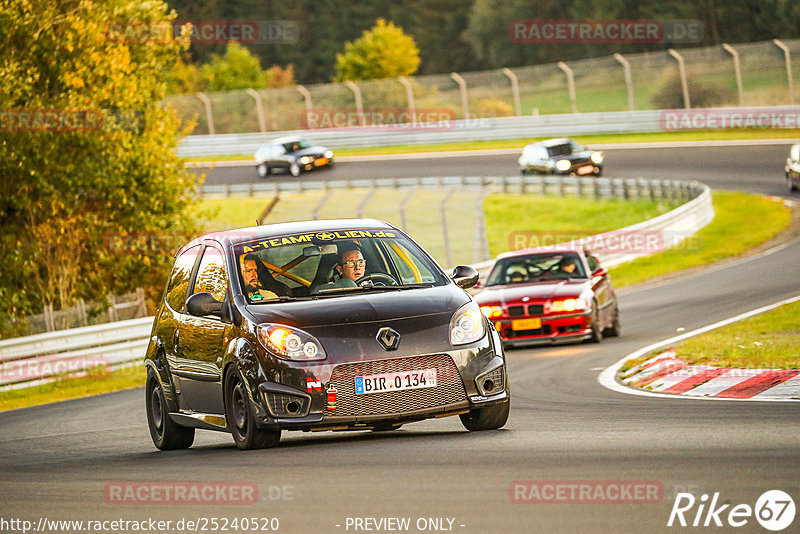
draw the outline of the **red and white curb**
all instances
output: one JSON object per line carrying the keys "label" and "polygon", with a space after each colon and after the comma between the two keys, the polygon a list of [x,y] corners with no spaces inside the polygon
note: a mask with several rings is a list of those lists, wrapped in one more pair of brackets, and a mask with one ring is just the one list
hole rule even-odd
{"label": "red and white curb", "polygon": [[[690,365],[675,357],[675,351],[665,348],[674,346],[681,341],[795,301],[800,301],[800,296],[795,296],[680,335],[642,348],[630,354],[602,371],[598,377],[598,382],[607,389],[633,395],[691,399],[781,402],[800,402],[800,370],[746,369],[733,369],[699,365]],[[662,352],[628,371],[617,382],[617,375],[624,362],[641,357],[658,350]]]}
{"label": "red and white curb", "polygon": [[716,367],[704,365],[690,365],[675,356],[675,349],[670,349],[626,371],[621,377],[621,383],[655,392],[701,397],[775,399],[800,399],[800,370],[754,369],[743,369]]}

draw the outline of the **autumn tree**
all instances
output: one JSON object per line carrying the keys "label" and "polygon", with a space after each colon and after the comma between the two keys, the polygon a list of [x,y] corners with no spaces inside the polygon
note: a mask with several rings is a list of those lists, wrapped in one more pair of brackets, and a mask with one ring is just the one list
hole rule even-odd
{"label": "autumn tree", "polygon": [[371,30],[365,31],[360,39],[346,44],[344,54],[337,54],[337,72],[335,81],[351,81],[387,78],[412,75],[416,72],[420,62],[419,51],[411,37],[405,34],[401,28],[396,26],[392,23],[379,18],[376,24]]}
{"label": "autumn tree", "polygon": [[156,254],[125,253],[110,246],[113,238],[137,235],[191,235],[196,229],[187,213],[193,205],[194,175],[186,171],[174,151],[181,133],[177,115],[157,103],[165,97],[169,72],[188,45],[187,38],[174,38],[169,23],[173,16],[160,1],[112,0],[3,0],[0,6],[0,86],[0,257],[0,332],[12,316],[35,313],[48,303],[58,308],[72,305],[76,298],[98,298],[144,285],[152,296],[162,290],[171,261],[169,249]]}

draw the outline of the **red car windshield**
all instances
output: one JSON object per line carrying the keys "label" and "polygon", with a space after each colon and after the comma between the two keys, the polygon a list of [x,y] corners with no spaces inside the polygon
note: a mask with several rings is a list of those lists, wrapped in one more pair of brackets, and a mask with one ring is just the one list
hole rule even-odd
{"label": "red car windshield", "polygon": [[561,280],[570,279],[585,279],[587,275],[580,257],[574,253],[543,253],[523,256],[504,258],[496,263],[489,276],[486,286],[490,286],[523,283],[534,281]]}

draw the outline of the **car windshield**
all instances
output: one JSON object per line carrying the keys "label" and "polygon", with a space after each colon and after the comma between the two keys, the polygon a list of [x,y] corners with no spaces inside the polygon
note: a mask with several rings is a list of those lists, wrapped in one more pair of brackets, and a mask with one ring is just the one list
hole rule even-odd
{"label": "car windshield", "polygon": [[393,230],[365,228],[341,230],[337,229],[315,232],[280,235],[244,242],[234,246],[242,290],[250,303],[329,297],[359,292],[400,290],[446,284],[448,279],[424,251],[403,235]]}
{"label": "car windshield", "polygon": [[312,147],[313,143],[305,139],[299,139],[297,140],[284,143],[283,142],[283,146],[287,153],[294,152]]}
{"label": "car windshield", "polygon": [[491,286],[523,283],[535,281],[561,280],[581,278],[587,278],[580,256],[572,251],[564,253],[545,253],[505,258],[497,261],[489,276],[486,286]]}

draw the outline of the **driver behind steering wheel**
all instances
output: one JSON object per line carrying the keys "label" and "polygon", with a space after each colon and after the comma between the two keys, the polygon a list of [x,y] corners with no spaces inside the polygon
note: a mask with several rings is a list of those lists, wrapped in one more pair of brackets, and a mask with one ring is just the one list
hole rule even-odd
{"label": "driver behind steering wheel", "polygon": [[325,290],[343,288],[357,287],[356,281],[364,276],[366,263],[360,248],[354,244],[349,244],[339,248],[337,263],[335,266],[335,270],[339,278],[333,282],[321,285],[314,289],[313,293]]}

